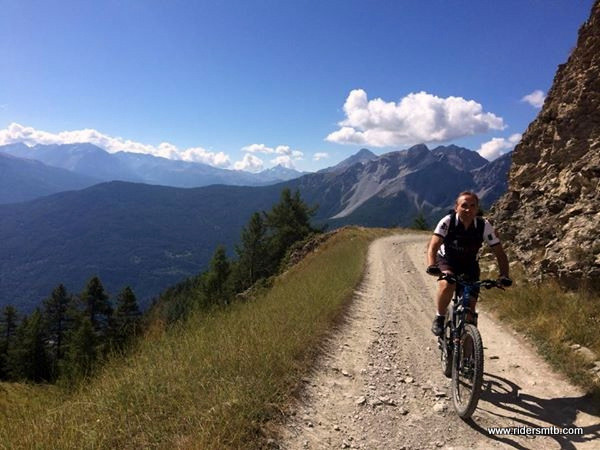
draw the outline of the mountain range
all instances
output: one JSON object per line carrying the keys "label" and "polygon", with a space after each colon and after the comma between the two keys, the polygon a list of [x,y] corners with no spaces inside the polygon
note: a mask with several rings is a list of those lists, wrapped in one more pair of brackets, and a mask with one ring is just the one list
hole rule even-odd
{"label": "mountain range", "polygon": [[127,182],[102,183],[77,191],[62,192],[23,203],[0,205],[0,306],[11,303],[26,311],[31,310],[60,282],[77,293],[91,276],[98,275],[113,296],[127,284],[133,288],[143,306],[147,306],[152,297],[174,283],[205,269],[216,246],[224,243],[230,254],[252,212],[269,210],[278,199],[283,188],[298,189],[307,204],[319,206],[314,220],[316,224],[336,227],[351,223],[370,226],[410,226],[420,212],[432,224],[452,206],[457,193],[463,190],[473,190],[481,194],[483,203],[490,205],[505,187],[510,154],[491,163],[470,150],[454,146],[440,147],[430,150],[424,144],[378,156],[362,150],[354,162],[273,185],[252,187],[216,185],[188,189]]}
{"label": "mountain range", "polygon": [[[2,203],[11,203],[35,198],[42,195],[47,195],[64,190],[81,188],[107,181],[124,181],[178,187],[197,187],[215,184],[241,185],[248,186],[272,184],[301,176],[303,173],[280,165],[257,173],[217,168],[203,163],[174,160],[145,154],[125,152],[110,153],[92,144],[86,143],[78,144],[44,145],[40,144],[30,147],[22,143],[0,146],[0,154],[11,155],[21,160],[21,168],[17,167],[19,160],[13,160],[11,169],[13,184],[2,183]],[[65,185],[74,187],[60,190],[57,183],[39,183],[37,191],[27,188],[31,172],[31,159],[43,163],[36,166],[39,173],[36,179],[46,178],[56,179],[56,168],[63,169],[62,175],[65,180]],[[46,175],[42,175],[44,166],[48,167]]]}
{"label": "mountain range", "polygon": [[431,150],[421,144],[402,151],[391,152],[374,158],[370,157],[341,169],[327,170],[288,181],[286,185],[300,190],[304,198],[319,204],[318,218],[331,226],[339,226],[347,224],[358,224],[370,226],[409,226],[420,212],[430,221],[436,220],[453,206],[457,193],[464,190],[472,190],[480,196],[483,208],[487,208],[505,191],[507,172],[510,165],[510,153],[491,163],[472,150],[454,146],[441,146]]}
{"label": "mountain range", "polygon": [[58,192],[81,189],[101,182],[101,180],[88,176],[75,173],[65,169],[48,166],[36,160],[24,159],[0,152],[0,204],[21,202]]}

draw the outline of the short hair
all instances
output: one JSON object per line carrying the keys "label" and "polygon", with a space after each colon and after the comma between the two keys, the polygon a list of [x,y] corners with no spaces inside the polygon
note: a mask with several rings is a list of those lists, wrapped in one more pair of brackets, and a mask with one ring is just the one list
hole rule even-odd
{"label": "short hair", "polygon": [[479,205],[479,197],[474,193],[470,191],[462,191],[457,197],[455,201],[455,205],[458,205],[458,199],[463,196],[471,196],[475,198],[476,200],[477,205]]}

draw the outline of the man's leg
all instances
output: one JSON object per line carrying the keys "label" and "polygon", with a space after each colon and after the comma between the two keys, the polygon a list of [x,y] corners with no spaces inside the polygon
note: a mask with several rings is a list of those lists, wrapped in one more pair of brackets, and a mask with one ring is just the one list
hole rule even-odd
{"label": "man's leg", "polygon": [[455,284],[448,283],[445,279],[438,282],[438,288],[436,298],[436,311],[438,315],[445,316],[448,306],[452,298],[455,288]]}
{"label": "man's leg", "polygon": [[470,303],[470,308],[475,314],[476,310],[476,306],[478,298],[476,295],[474,296],[472,296],[469,303]]}
{"label": "man's leg", "polygon": [[454,292],[455,284],[448,283],[446,280],[438,281],[438,287],[436,297],[436,317],[433,322],[432,327],[432,333],[437,336],[441,336],[443,334],[445,314]]}

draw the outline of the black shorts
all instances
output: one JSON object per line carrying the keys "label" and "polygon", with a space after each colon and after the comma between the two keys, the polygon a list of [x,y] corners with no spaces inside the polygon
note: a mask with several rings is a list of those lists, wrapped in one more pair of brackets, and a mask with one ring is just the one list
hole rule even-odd
{"label": "black shorts", "polygon": [[[456,275],[463,275],[467,281],[475,281],[479,280],[480,274],[480,268],[477,260],[466,262],[462,262],[452,261],[438,254],[436,257],[436,262],[441,271],[446,272],[450,272]],[[472,292],[476,295],[479,293],[479,288],[474,288]]]}

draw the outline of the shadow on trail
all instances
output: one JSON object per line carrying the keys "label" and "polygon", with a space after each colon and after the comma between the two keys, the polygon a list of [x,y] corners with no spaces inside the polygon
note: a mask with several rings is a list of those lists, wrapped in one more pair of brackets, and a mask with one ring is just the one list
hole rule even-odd
{"label": "shadow on trail", "polygon": [[[500,411],[487,409],[480,402],[480,408],[490,414],[512,420],[511,427],[544,427],[573,428],[578,413],[583,412],[598,419],[597,423],[583,427],[583,435],[547,435],[555,440],[562,449],[576,449],[574,444],[592,441],[600,438],[600,406],[594,403],[592,396],[571,397],[548,399],[541,398],[521,392],[521,387],[509,380],[489,373],[485,373],[481,400],[490,403],[501,410]],[[506,435],[489,435],[486,428],[481,427],[472,420],[466,422],[474,429],[490,438],[519,449],[527,448],[511,439]]]}

